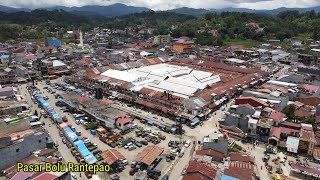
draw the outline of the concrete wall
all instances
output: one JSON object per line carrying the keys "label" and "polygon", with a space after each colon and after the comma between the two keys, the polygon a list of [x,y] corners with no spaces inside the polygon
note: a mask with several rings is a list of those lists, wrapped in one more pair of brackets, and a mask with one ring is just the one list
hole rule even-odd
{"label": "concrete wall", "polygon": [[32,134],[23,138],[23,141],[19,142],[15,142],[17,143],[3,148],[1,149],[0,150],[0,160],[1,158],[0,165],[0,170],[1,170],[19,161],[20,160],[30,156],[33,151],[45,148],[47,143],[47,141],[46,137],[49,138],[49,136],[47,132],[46,131],[42,131],[34,134]]}

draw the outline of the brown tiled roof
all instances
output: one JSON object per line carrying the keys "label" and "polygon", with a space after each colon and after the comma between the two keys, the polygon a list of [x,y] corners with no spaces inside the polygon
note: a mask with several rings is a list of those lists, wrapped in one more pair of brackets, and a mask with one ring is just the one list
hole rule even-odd
{"label": "brown tiled roof", "polygon": [[305,97],[298,97],[296,100],[301,102],[305,104],[306,105],[314,106],[316,107],[319,103],[320,105],[320,96],[307,96]]}
{"label": "brown tiled roof", "polygon": [[207,178],[213,180],[216,178],[216,174],[217,170],[214,168],[203,163],[202,163],[195,161],[190,161],[188,166],[186,170],[186,174],[188,174],[199,173],[203,175]]}
{"label": "brown tiled roof", "polygon": [[107,164],[111,165],[115,162],[120,159],[125,159],[125,158],[120,152],[118,149],[110,149],[103,151],[101,154],[101,155]]}
{"label": "brown tiled roof", "polygon": [[254,163],[253,157],[248,154],[236,153],[230,153],[230,160],[233,161],[248,162]]}
{"label": "brown tiled roof", "polygon": [[254,171],[254,167],[252,164],[243,162],[231,162],[229,168],[228,168],[224,170],[224,174],[229,176],[237,178],[243,180],[254,180],[256,179],[256,175]]}
{"label": "brown tiled roof", "polygon": [[146,146],[141,153],[138,154],[136,160],[137,162],[141,162],[147,165],[151,165],[153,161],[163,153],[163,149],[162,149],[159,147],[155,145],[150,145],[152,146]]}
{"label": "brown tiled roof", "polygon": [[196,155],[207,155],[212,157],[216,157],[222,159],[224,158],[224,154],[220,152],[210,149],[205,149],[207,150],[198,150],[196,151]]}

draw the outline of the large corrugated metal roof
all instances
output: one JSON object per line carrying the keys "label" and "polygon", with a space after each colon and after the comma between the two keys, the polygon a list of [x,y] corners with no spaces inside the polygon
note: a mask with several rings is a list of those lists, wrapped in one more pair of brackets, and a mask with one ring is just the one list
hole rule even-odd
{"label": "large corrugated metal roof", "polygon": [[121,154],[119,150],[115,149],[110,149],[103,151],[101,154],[101,155],[107,164],[111,165],[112,164],[118,160],[121,159],[125,159],[125,157]]}
{"label": "large corrugated metal roof", "polygon": [[154,160],[161,155],[163,151],[164,150],[159,147],[154,145],[150,146],[148,146],[144,148],[142,152],[138,154],[136,161],[139,162],[141,162],[147,165],[151,165]]}

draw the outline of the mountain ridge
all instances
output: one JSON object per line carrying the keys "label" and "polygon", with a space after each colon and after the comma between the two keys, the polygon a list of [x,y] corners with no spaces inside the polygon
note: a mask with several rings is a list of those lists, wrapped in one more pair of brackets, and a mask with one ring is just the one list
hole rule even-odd
{"label": "mountain ridge", "polygon": [[[96,15],[108,17],[114,17],[144,12],[145,11],[151,11],[153,10],[145,7],[130,6],[120,3],[110,5],[106,6],[96,5],[90,5],[78,7],[75,6],[71,7],[62,6],[58,6],[43,8],[37,8],[39,9],[54,10],[61,9],[65,11],[79,15],[83,12],[82,16],[89,16]],[[295,11],[304,12],[313,10],[316,12],[320,12],[320,5],[315,7],[305,8],[291,8],[281,7],[276,9],[268,10],[262,10],[243,8],[235,8],[231,7],[229,8],[215,9],[213,8],[209,9],[184,7],[167,10],[164,11],[171,12],[182,14],[195,16],[197,17],[209,12],[219,13],[228,12],[242,12],[259,14],[272,15],[276,15],[281,12],[286,11]],[[22,11],[29,12],[35,9],[17,8],[5,6],[0,5],[0,12],[12,13]]]}

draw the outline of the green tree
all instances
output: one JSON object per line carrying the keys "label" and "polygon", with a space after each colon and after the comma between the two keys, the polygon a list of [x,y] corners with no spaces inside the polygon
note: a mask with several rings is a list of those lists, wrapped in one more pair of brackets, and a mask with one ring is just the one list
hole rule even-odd
{"label": "green tree", "polygon": [[295,108],[296,110],[295,105],[291,104],[287,106],[283,111],[284,115],[285,113],[287,117],[291,119],[294,119],[295,117]]}
{"label": "green tree", "polygon": [[212,21],[212,20],[214,16],[214,14],[210,12],[209,12],[205,14],[205,19],[208,21]]}

